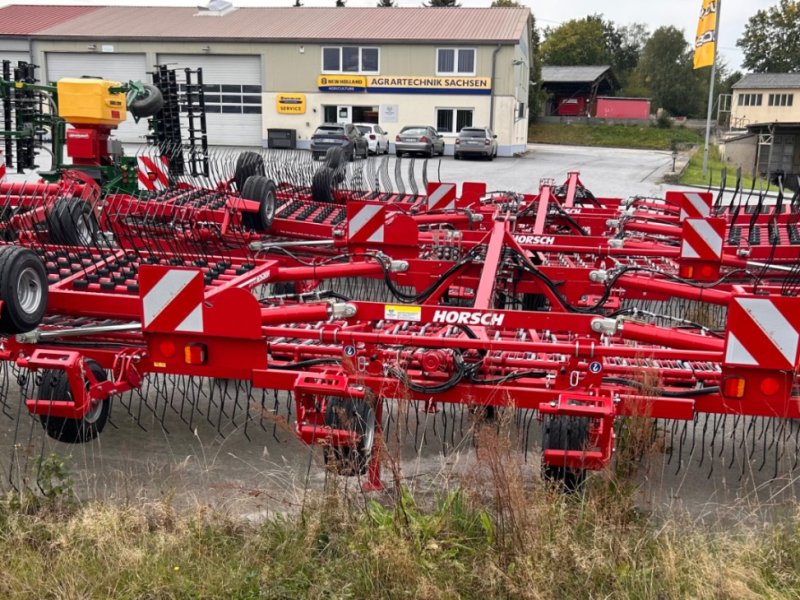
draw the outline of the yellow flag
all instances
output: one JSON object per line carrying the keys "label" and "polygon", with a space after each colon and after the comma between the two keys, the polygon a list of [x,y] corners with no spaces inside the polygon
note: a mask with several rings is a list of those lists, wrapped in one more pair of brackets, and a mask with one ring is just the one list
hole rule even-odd
{"label": "yellow flag", "polygon": [[703,0],[700,16],[698,23],[695,45],[694,58],[694,69],[710,66],[714,63],[715,52],[718,0]]}

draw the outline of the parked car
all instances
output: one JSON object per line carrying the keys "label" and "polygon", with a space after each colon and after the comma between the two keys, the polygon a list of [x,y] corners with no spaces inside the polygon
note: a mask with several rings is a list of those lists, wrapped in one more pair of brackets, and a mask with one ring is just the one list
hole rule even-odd
{"label": "parked car", "polygon": [[422,153],[429,157],[437,155],[444,155],[445,147],[445,143],[443,138],[436,129],[430,126],[405,126],[396,137],[395,146],[396,150],[396,154],[399,158],[405,153]]}
{"label": "parked car", "polygon": [[376,155],[383,154],[388,154],[389,150],[389,138],[387,133],[379,125],[372,123],[354,123],[355,126],[367,140],[368,144],[369,152]]}
{"label": "parked car", "polygon": [[324,156],[328,149],[334,147],[341,147],[346,157],[353,160],[359,157],[366,158],[369,152],[367,140],[353,124],[323,124],[317,128],[311,139],[311,147],[312,157],[316,160]]}
{"label": "parked car", "polygon": [[461,129],[455,141],[454,158],[458,160],[467,155],[473,155],[482,157],[491,161],[498,153],[497,136],[487,127],[480,128],[470,127],[466,127]]}

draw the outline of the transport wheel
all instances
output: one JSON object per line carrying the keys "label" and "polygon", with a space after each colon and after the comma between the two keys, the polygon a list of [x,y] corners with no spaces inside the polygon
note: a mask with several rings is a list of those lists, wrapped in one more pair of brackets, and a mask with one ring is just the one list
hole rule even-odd
{"label": "transport wheel", "polygon": [[346,162],[345,153],[343,147],[332,147],[327,150],[324,157],[325,166],[331,169],[335,170],[337,169]]}
{"label": "transport wheel", "polygon": [[245,181],[243,189],[241,193],[242,198],[259,202],[259,209],[258,213],[248,212],[242,212],[242,218],[243,223],[246,227],[259,231],[268,231],[272,224],[275,215],[277,187],[273,181],[262,175],[252,175]]}
{"label": "transport wheel", "polygon": [[162,93],[155,85],[145,84],[143,86],[147,93],[143,98],[139,98],[133,101],[129,108],[130,112],[136,117],[140,119],[154,116],[163,109],[164,101]]}
{"label": "transport wheel", "polygon": [[[108,420],[110,412],[110,398],[106,398],[98,402],[82,419],[75,419],[45,415],[40,415],[40,420],[48,436],[60,442],[73,444],[89,442],[97,437],[102,431]],[[66,372],[61,370],[47,370],[43,373],[37,396],[39,400],[69,400],[73,398]],[[94,377],[100,381],[105,381],[107,377],[105,370],[97,363],[93,361],[88,361],[88,365]]]}
{"label": "transport wheel", "polygon": [[79,198],[65,197],[57,199],[51,210],[46,216],[49,233],[49,241],[54,244],[89,247],[95,244],[97,240],[99,227],[92,206],[87,202]]}
{"label": "transport wheel", "polygon": [[44,316],[47,307],[48,287],[46,272],[42,260],[30,250],[16,246],[0,247],[0,299],[3,303],[0,313],[0,333],[11,334],[28,332],[36,328]]}
{"label": "transport wheel", "polygon": [[340,475],[347,476],[362,475],[366,473],[375,442],[376,418],[374,409],[364,400],[355,400],[338,397],[329,397],[324,420],[325,425],[337,429],[342,429],[354,432],[358,435],[358,440],[355,444],[342,446],[324,446],[324,452],[325,462],[328,469]]}
{"label": "transport wheel", "polygon": [[[589,436],[589,422],[587,418],[582,417],[555,415],[546,415],[543,424],[543,431],[542,450],[583,450],[588,442]],[[580,489],[586,478],[586,469],[576,469],[563,466],[543,464],[542,473],[544,479],[557,485],[564,492],[574,492]]]}
{"label": "transport wheel", "polygon": [[234,181],[236,185],[236,189],[241,193],[244,189],[244,185],[248,178],[254,175],[265,175],[265,170],[264,159],[260,154],[251,151],[247,151],[240,154],[237,159],[234,174]]}
{"label": "transport wheel", "polygon": [[319,202],[334,203],[333,189],[335,174],[332,168],[325,166],[316,171],[312,179],[312,200]]}

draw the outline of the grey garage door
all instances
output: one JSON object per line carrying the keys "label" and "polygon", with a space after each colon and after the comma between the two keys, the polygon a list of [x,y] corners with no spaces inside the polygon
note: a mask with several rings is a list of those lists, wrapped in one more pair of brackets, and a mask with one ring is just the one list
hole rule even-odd
{"label": "grey garage door", "polygon": [[209,143],[213,145],[235,145],[262,146],[262,126],[261,65],[259,56],[223,56],[159,54],[158,62],[179,70],[186,68],[194,69],[202,68],[205,92],[208,138]]}
{"label": "grey garage door", "polygon": [[[68,53],[46,53],[46,76],[48,81],[55,81],[66,77],[97,76],[110,80],[124,82],[131,80],[152,81],[147,74],[145,54],[110,54]],[[147,119],[143,120],[136,124],[129,113],[127,121],[119,126],[113,136],[122,141],[144,143],[147,132]]]}

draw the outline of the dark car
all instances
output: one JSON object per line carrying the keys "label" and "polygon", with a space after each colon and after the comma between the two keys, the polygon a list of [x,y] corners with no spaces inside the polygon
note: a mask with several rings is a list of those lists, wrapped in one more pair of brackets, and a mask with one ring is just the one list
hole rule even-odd
{"label": "dark car", "polygon": [[397,157],[401,157],[404,153],[422,153],[426,156],[433,157],[436,155],[444,155],[445,149],[445,143],[443,138],[433,127],[427,126],[405,126],[396,137],[395,144],[395,148]]}
{"label": "dark car", "polygon": [[479,128],[466,127],[461,129],[455,141],[454,158],[458,160],[465,156],[470,155],[482,157],[491,161],[497,154],[498,149],[496,140],[497,136],[487,127]]}
{"label": "dark car", "polygon": [[346,157],[351,160],[360,157],[366,158],[368,154],[368,141],[353,124],[323,124],[317,128],[311,139],[311,147],[312,157],[316,160],[324,156],[328,149],[335,147],[342,148]]}

